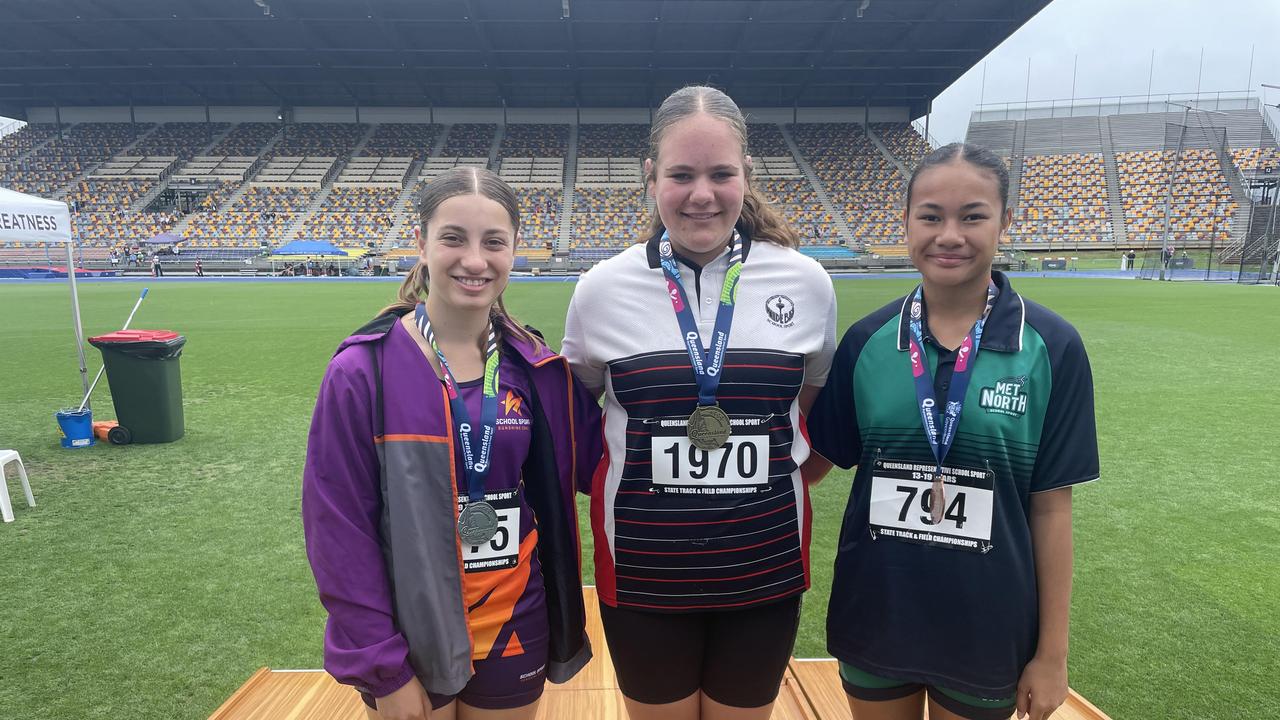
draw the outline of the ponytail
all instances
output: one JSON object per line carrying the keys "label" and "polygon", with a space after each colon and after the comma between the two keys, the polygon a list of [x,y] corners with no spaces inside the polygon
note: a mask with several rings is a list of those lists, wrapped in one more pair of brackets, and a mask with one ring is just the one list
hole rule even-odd
{"label": "ponytail", "polygon": [[794,228],[788,223],[784,216],[773,207],[756,189],[749,174],[746,183],[743,206],[738,225],[753,242],[767,242],[793,249],[800,245],[800,239]]}
{"label": "ponytail", "polygon": [[408,273],[398,290],[397,301],[387,306],[380,311],[379,315],[391,313],[401,315],[413,310],[419,302],[425,300],[428,292],[427,283],[427,275],[425,263],[419,260]]}

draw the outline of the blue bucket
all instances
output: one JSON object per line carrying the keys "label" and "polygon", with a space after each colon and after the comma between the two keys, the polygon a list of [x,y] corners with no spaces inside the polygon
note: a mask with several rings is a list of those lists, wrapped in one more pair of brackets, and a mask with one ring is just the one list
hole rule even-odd
{"label": "blue bucket", "polygon": [[61,443],[62,448],[83,448],[92,446],[95,442],[92,425],[91,410],[87,408],[83,410],[69,409],[54,413],[62,436]]}

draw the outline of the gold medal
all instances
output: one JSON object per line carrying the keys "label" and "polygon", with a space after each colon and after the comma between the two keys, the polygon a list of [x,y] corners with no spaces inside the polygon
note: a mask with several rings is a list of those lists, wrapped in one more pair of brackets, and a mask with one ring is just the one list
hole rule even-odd
{"label": "gold medal", "polygon": [[696,408],[689,418],[687,424],[687,434],[692,444],[702,450],[709,451],[720,449],[728,440],[731,434],[730,422],[726,413],[717,405],[703,405]]}

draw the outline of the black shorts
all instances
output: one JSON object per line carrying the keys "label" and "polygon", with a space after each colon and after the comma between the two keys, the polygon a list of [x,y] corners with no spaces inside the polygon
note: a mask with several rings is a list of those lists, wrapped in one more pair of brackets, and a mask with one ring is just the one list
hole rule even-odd
{"label": "black shorts", "polygon": [[766,706],[775,700],[794,645],[800,617],[801,597],[797,596],[754,608],[686,613],[659,613],[600,605],[603,627],[622,693],[629,699],[646,704],[664,704],[679,701],[700,690],[714,701],[731,707],[750,708]]}

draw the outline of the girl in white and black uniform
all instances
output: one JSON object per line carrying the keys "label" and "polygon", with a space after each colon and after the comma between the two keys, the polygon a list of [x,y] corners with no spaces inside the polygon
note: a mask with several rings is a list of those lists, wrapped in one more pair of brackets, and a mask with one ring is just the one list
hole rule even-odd
{"label": "girl in white and black uniform", "polygon": [[795,250],[797,235],[752,187],[744,117],[731,99],[711,87],[686,87],[670,95],[655,115],[644,177],[658,210],[645,241],[600,264],[580,280],[569,309],[562,352],[586,387],[605,394],[606,460],[594,483],[592,506],[596,576],[605,632],[631,719],[768,718],[795,639],[801,594],[808,588],[809,500],[800,469],[810,454],[801,419],[826,379],[834,348],[835,299],[831,281],[818,263]]}

